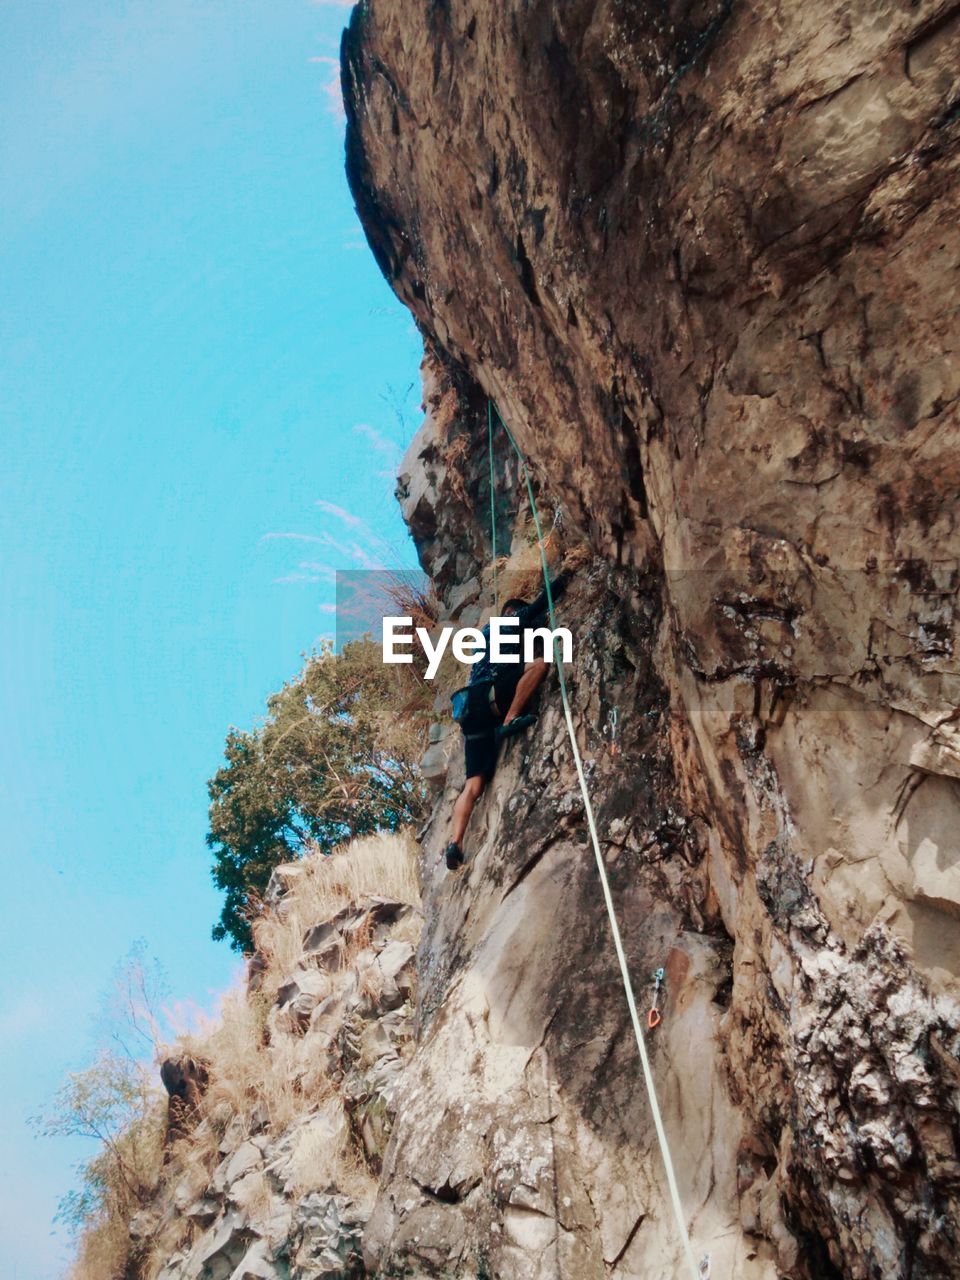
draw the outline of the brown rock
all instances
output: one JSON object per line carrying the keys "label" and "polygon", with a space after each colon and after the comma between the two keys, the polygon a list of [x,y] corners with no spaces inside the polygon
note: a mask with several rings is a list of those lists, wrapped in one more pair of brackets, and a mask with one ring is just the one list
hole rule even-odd
{"label": "brown rock", "polygon": [[[696,1244],[711,1251],[715,1275],[867,1278],[952,1275],[960,1243],[954,1167],[960,1034],[960,749],[955,608],[960,578],[957,319],[960,17],[939,0],[856,11],[836,0],[750,5],[466,4],[371,0],[355,9],[344,45],[349,174],[374,255],[426,336],[425,420],[404,461],[398,493],[426,569],[446,601],[488,568],[485,399],[494,397],[569,539],[584,536],[597,558],[562,603],[580,649],[570,683],[600,825],[615,842],[609,872],[636,982],[669,959],[664,1022],[652,1041],[658,1085]],[[473,823],[468,871],[457,881],[429,878],[415,1057],[399,1085],[397,1118],[364,1251],[375,1265],[509,1275],[565,1274],[660,1278],[678,1257],[658,1159],[627,1026],[562,722],[548,688],[537,728],[512,746]],[[511,554],[521,497],[515,461],[498,437],[496,501]],[[439,857],[460,765],[430,761],[444,793],[425,837],[428,867]],[[492,1143],[500,1131],[521,1143],[504,1186],[525,1187],[519,1203],[497,1198]],[[530,1113],[541,1115],[552,1203],[531,1169],[541,1145],[523,1138]],[[737,1154],[745,1141],[761,1163],[747,1179]],[[611,706],[619,712],[616,753],[609,734]]]}

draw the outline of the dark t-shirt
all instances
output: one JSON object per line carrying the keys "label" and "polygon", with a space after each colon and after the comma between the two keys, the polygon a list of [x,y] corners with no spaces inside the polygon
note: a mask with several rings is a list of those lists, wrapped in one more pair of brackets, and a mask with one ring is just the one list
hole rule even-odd
{"label": "dark t-shirt", "polygon": [[[536,598],[517,613],[518,627],[507,632],[506,648],[516,656],[515,660],[495,663],[490,660],[490,636],[489,623],[481,630],[486,642],[486,649],[482,657],[472,668],[469,684],[492,681],[496,682],[498,691],[518,682],[524,670],[523,652],[525,634],[536,627],[548,613],[548,596],[545,588]],[[570,576],[562,572],[551,585],[553,600],[559,599],[565,590]],[[498,696],[498,705],[502,699]]]}

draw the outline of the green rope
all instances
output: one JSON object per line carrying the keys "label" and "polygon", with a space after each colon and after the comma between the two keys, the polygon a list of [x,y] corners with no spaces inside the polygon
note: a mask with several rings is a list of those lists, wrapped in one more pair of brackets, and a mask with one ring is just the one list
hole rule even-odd
{"label": "green rope", "polygon": [[[594,814],[576,736],[563,666],[558,649],[559,641],[554,637],[554,651],[564,712],[604,898],[628,1006],[640,1056],[644,1079],[664,1165],[673,1209],[691,1279],[700,1280],[709,1273],[709,1259],[699,1268],[695,1259],[677,1184],[671,1155],[658,1101],[642,1028],[598,836]],[[529,502],[537,535],[548,606],[551,630],[556,630],[555,609],[541,527],[530,474],[523,454],[498,411],[497,417],[517,455],[524,474]],[[492,402],[488,400],[488,417],[492,423]]]}
{"label": "green rope", "polygon": [[489,491],[492,555],[493,575],[494,615],[498,614],[499,610],[496,525],[495,504],[495,490],[492,401],[488,399],[488,448],[489,470]]}

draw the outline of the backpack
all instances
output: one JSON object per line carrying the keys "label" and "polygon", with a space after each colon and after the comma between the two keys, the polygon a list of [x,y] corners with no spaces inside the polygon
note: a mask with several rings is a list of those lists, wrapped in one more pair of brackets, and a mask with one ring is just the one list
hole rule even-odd
{"label": "backpack", "polygon": [[455,691],[451,696],[452,716],[455,722],[459,724],[465,735],[469,737],[482,737],[500,723],[500,717],[495,708],[495,680],[491,678],[476,681]]}

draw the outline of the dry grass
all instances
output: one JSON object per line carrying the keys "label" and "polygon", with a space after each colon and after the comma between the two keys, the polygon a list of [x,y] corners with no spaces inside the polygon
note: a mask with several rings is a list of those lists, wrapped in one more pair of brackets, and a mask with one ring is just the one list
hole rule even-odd
{"label": "dry grass", "polygon": [[[207,1195],[212,1175],[223,1157],[219,1146],[228,1127],[239,1126],[241,1139],[265,1127],[272,1139],[295,1132],[286,1192],[298,1196],[332,1187],[370,1208],[377,1187],[329,1072],[322,1038],[302,1035],[273,1014],[277,988],[303,965],[302,943],[304,931],[373,896],[399,901],[419,909],[391,928],[389,936],[416,944],[420,931],[417,845],[407,834],[379,835],[357,840],[329,858],[315,854],[304,861],[279,911],[267,914],[257,925],[257,941],[267,962],[262,989],[252,994],[237,988],[224,996],[218,1014],[171,1048],[206,1063],[208,1076],[195,1129],[164,1154],[165,1113],[152,1097],[140,1117],[119,1138],[124,1152],[142,1173],[140,1201],[131,1204],[129,1195],[110,1194],[101,1215],[86,1224],[68,1280],[155,1280],[172,1256],[195,1241],[200,1228],[174,1208]],[[378,966],[360,961],[373,939],[369,926],[351,933],[341,972],[326,975],[314,967],[309,976],[335,991],[351,971],[358,971],[361,992],[375,1002],[384,981]],[[268,1215],[277,1195],[269,1175],[257,1170],[240,1179],[230,1191],[247,1219],[256,1222]],[[131,1253],[130,1218],[148,1200],[161,1221],[142,1252]]]}
{"label": "dry grass", "polygon": [[143,1112],[88,1165],[87,1185],[97,1190],[102,1197],[99,1211],[84,1223],[77,1245],[77,1255],[68,1272],[69,1280],[121,1280],[129,1274],[134,1251],[128,1229],[131,1219],[152,1200],[160,1183],[166,1111],[152,1091],[146,1091],[142,1099]]}
{"label": "dry grass", "polygon": [[298,1198],[315,1191],[323,1191],[333,1188],[360,1201],[368,1200],[376,1189],[376,1182],[354,1146],[348,1122],[338,1099],[331,1099],[314,1120],[303,1126],[298,1135],[291,1155],[288,1191]]}
{"label": "dry grass", "polygon": [[445,482],[457,500],[469,509],[472,504],[463,475],[470,450],[471,438],[465,433],[453,438],[440,448],[441,455],[446,468]]}
{"label": "dry grass", "polygon": [[170,1167],[176,1171],[176,1185],[188,1202],[201,1199],[209,1183],[212,1162],[210,1158],[211,1148],[216,1155],[216,1142],[211,1143],[209,1136],[213,1130],[207,1120],[199,1126],[189,1137],[179,1140],[174,1146],[170,1154]]}
{"label": "dry grass", "polygon": [[382,970],[373,962],[358,966],[358,989],[371,1005],[376,1004],[382,996],[385,985]]}
{"label": "dry grass", "polygon": [[317,1115],[299,1130],[291,1154],[289,1188],[295,1196],[302,1196],[314,1190],[326,1190],[335,1180],[341,1159],[351,1140],[347,1119],[339,1099],[333,1098],[321,1108]]}
{"label": "dry grass", "polygon": [[130,1242],[126,1221],[121,1215],[108,1213],[84,1231],[79,1247],[78,1255],[68,1274],[69,1280],[119,1280],[124,1274],[129,1256]]}
{"label": "dry grass", "polygon": [[220,1017],[206,1035],[195,1036],[181,1042],[193,1055],[201,1055],[209,1064],[209,1078],[201,1109],[207,1123],[199,1127],[190,1140],[192,1163],[211,1171],[219,1159],[218,1145],[227,1120],[237,1117],[249,1122],[255,1106],[265,1110],[271,1130],[278,1134],[330,1092],[332,1087],[325,1073],[323,1056],[297,1036],[278,1033],[265,1041],[262,1005],[238,991],[229,994],[222,1003]]}
{"label": "dry grass", "polygon": [[268,963],[262,987],[263,995],[272,1002],[278,989],[302,959],[303,936],[309,928],[334,916],[343,908],[372,896],[388,898],[420,908],[420,893],[417,866],[417,845],[406,833],[389,834],[382,833],[353,841],[340,852],[331,855],[311,854],[299,865],[302,869],[284,903],[284,912],[268,913],[255,923],[256,945]]}
{"label": "dry grass", "polygon": [[[146,1251],[139,1263],[139,1268],[136,1273],[138,1280],[155,1280],[167,1264],[172,1256],[189,1243],[193,1232],[192,1224],[188,1219],[176,1216],[164,1222],[150,1241]],[[105,1276],[97,1275],[89,1280],[105,1280]]]}
{"label": "dry grass", "polygon": [[271,1182],[267,1174],[260,1170],[249,1174],[239,1180],[231,1190],[232,1197],[237,1205],[253,1223],[264,1223],[269,1217],[274,1198]]}
{"label": "dry grass", "polygon": [[384,592],[396,613],[402,616],[411,616],[413,627],[423,627],[431,631],[439,622],[440,604],[431,584],[425,592],[419,588],[408,573],[385,571]]}

